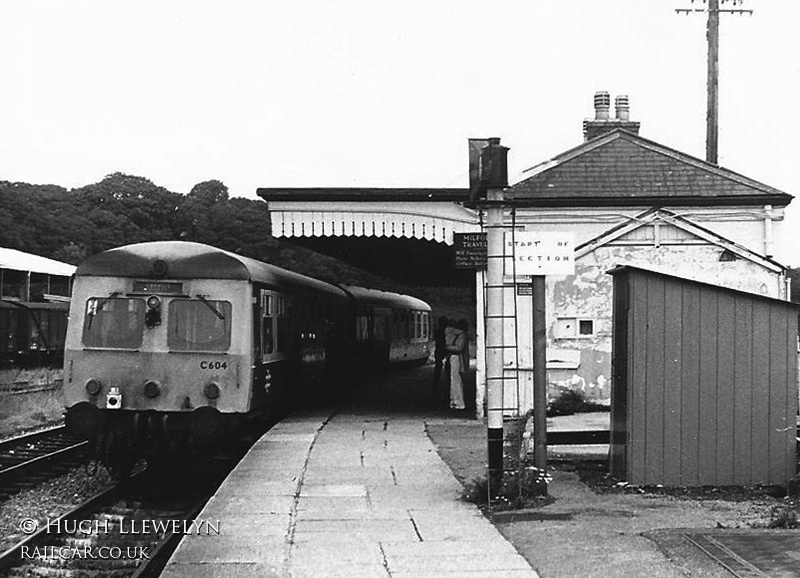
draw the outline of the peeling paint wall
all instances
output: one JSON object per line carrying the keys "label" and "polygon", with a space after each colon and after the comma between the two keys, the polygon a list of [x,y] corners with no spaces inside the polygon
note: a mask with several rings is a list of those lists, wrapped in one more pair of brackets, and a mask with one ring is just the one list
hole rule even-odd
{"label": "peeling paint wall", "polygon": [[[548,276],[547,285],[548,371],[551,398],[566,389],[579,389],[590,399],[608,399],[610,394],[613,278],[606,272],[619,265],[631,265],[776,298],[783,298],[784,284],[783,276],[755,262],[734,255],[723,256],[724,248],[696,238],[675,240],[675,244],[655,244],[644,235],[638,241],[630,236],[601,246],[576,260],[576,274],[571,276]],[[514,295],[509,290],[506,294],[506,315],[513,314],[515,306],[518,314],[518,324],[508,321],[507,343],[517,342],[517,367],[528,369],[532,364],[530,297]],[[521,402],[521,408],[530,408],[526,393],[519,396],[507,390],[506,399],[507,407]],[[523,390],[528,384],[527,371],[522,371]],[[510,351],[506,360],[509,368],[513,365]]]}
{"label": "peeling paint wall", "polygon": [[[506,224],[523,230],[573,233],[577,245],[584,245],[577,259],[575,276],[547,276],[547,308],[549,396],[553,398],[566,389],[581,390],[590,399],[607,400],[610,396],[613,278],[606,272],[619,265],[629,265],[781,299],[786,299],[785,277],[779,266],[763,258],[769,245],[765,218],[772,218],[770,230],[779,241],[784,211],[767,207],[668,207],[661,209],[636,206],[601,209],[585,207],[526,209],[504,215]],[[517,291],[512,277],[505,277],[507,288],[504,292],[504,337],[506,346],[504,364],[504,413],[511,415],[532,409],[532,340],[531,295],[519,289],[519,284],[530,284],[529,278],[517,279]]]}

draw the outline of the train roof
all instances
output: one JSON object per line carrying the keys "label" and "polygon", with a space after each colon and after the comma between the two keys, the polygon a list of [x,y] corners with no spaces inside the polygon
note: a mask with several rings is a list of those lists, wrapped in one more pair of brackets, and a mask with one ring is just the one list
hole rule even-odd
{"label": "train roof", "polygon": [[[342,297],[347,296],[342,289],[321,281],[269,264],[235,254],[209,245],[183,241],[157,241],[127,245],[108,250],[88,258],[77,267],[76,276],[116,276],[141,278],[186,279],[208,278],[217,279],[232,279],[308,288]],[[164,266],[155,264],[161,260],[166,266],[166,272],[156,275],[155,271]]]}
{"label": "train roof", "polygon": [[411,296],[360,287],[356,286],[342,285],[341,287],[355,299],[359,302],[368,303],[374,306],[384,307],[403,308],[425,311],[429,311],[432,309],[425,301]]}

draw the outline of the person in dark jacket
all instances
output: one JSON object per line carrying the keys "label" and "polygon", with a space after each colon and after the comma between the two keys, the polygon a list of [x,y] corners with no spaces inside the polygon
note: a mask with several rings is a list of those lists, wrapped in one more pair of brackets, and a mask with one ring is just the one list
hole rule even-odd
{"label": "person in dark jacket", "polygon": [[445,331],[450,322],[447,317],[441,316],[438,320],[437,325],[434,331],[434,342],[435,346],[434,353],[434,369],[432,390],[435,394],[438,390],[442,372],[448,362],[448,356],[445,339]]}

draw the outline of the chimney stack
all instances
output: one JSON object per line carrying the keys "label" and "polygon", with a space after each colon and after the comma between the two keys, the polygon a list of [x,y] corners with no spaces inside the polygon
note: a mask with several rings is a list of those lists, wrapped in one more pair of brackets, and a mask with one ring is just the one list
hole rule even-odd
{"label": "chimney stack", "polygon": [[605,91],[597,91],[594,96],[595,118],[584,120],[583,125],[584,140],[589,141],[615,129],[621,128],[634,134],[639,134],[640,122],[630,121],[629,95],[618,95],[615,99],[615,118],[611,119],[609,113],[611,101],[609,93]]}
{"label": "chimney stack", "polygon": [[624,121],[629,121],[629,101],[627,95],[618,95],[615,100],[616,116],[617,120]]}
{"label": "chimney stack", "polygon": [[610,100],[610,94],[606,91],[597,91],[594,96],[595,120],[609,120]]}

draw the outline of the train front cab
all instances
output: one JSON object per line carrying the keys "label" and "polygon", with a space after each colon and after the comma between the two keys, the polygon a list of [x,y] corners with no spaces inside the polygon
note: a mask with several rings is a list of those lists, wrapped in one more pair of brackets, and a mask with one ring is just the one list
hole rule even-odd
{"label": "train front cab", "polygon": [[250,407],[250,340],[247,332],[236,329],[250,326],[250,284],[239,280],[217,279],[147,281],[122,277],[78,277],[75,283],[65,353],[65,387],[66,424],[73,434],[94,439],[104,446],[98,450],[107,454],[129,450],[134,454],[146,449],[163,452],[170,444],[181,446],[187,438],[204,441],[221,437],[229,422],[222,417],[246,413]]}

